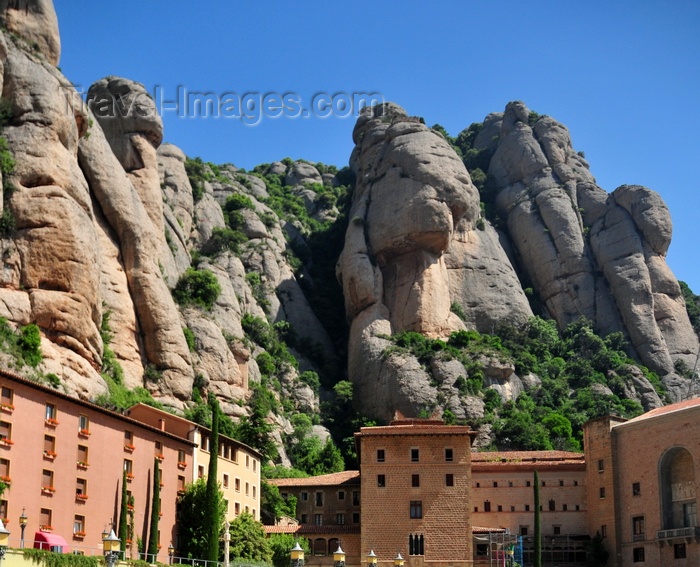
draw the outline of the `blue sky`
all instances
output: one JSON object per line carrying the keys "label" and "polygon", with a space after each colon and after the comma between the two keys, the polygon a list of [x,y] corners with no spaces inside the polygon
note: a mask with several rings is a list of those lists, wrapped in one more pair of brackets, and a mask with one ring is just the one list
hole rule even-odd
{"label": "blue sky", "polygon": [[[143,83],[150,92],[160,92],[164,102],[176,99],[179,87],[189,92],[234,93],[295,93],[306,106],[316,93],[376,92],[432,124],[440,123],[453,135],[513,100],[522,100],[534,111],[552,116],[569,127],[576,150],[584,150],[598,184],[609,192],[623,183],[645,185],[659,192],[671,209],[675,235],[667,258],[676,276],[700,294],[700,265],[697,260],[700,214],[700,199],[695,193],[700,152],[700,113],[693,110],[700,100],[700,3],[693,0],[609,2],[501,1],[388,2],[359,0],[351,3],[308,1],[302,7],[280,2],[161,0],[123,0],[115,4],[90,0],[55,0],[62,40],[61,71],[83,89],[106,75],[120,75]],[[352,147],[353,117],[264,118],[254,127],[234,118],[182,117],[173,110],[164,111],[165,139],[181,147],[189,155],[217,163],[230,162],[244,168],[288,157],[346,166]]]}

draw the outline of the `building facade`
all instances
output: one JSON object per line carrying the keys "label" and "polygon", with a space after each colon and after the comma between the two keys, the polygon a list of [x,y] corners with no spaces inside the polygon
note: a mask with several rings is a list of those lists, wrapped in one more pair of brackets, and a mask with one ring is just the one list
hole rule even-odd
{"label": "building facade", "polygon": [[599,531],[605,526],[604,542],[610,554],[609,565],[616,567],[649,566],[700,566],[700,526],[697,513],[697,492],[700,479],[700,398],[657,408],[629,421],[613,418],[601,418],[587,423],[584,428],[588,469],[589,505],[596,513],[589,515],[589,529]]}
{"label": "building facade", "polygon": [[136,538],[147,542],[153,489],[154,469],[157,463],[161,477],[160,487],[161,515],[159,523],[160,560],[167,560],[167,548],[175,536],[175,508],[178,490],[184,487],[182,468],[191,467],[195,446],[192,442],[87,402],[75,399],[58,391],[0,370],[0,477],[8,486],[0,501],[0,515],[11,529],[14,537],[20,537],[19,515],[26,514],[25,544],[30,548],[36,534],[52,534],[65,539],[69,551],[90,553],[102,545],[102,532],[111,525],[117,526],[121,499],[122,470],[127,472],[127,493],[130,498],[128,556],[137,557]]}
{"label": "building facade", "polygon": [[[217,474],[219,484],[223,493],[226,507],[226,520],[232,521],[243,512],[250,513],[256,520],[260,521],[260,483],[261,453],[241,442],[219,434]],[[195,448],[192,458],[192,465],[186,472],[185,479],[188,483],[207,476],[211,452],[210,440],[212,432],[207,428],[183,418],[144,404],[138,404],[129,409],[128,415],[137,420],[192,442]]]}

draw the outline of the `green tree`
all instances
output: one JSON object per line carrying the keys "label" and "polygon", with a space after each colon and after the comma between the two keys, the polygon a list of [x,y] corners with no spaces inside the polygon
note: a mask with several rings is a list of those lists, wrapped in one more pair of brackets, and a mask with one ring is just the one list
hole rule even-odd
{"label": "green tree", "polygon": [[587,563],[587,567],[604,567],[607,565],[609,557],[609,553],[606,549],[603,542],[603,538],[598,530],[588,546]]}
{"label": "green tree", "polygon": [[261,517],[264,523],[274,525],[276,521],[285,516],[294,518],[296,515],[296,506],[297,500],[295,496],[289,495],[286,499],[281,496],[279,489],[276,485],[270,484],[263,479],[261,482]]}
{"label": "green tree", "polygon": [[218,514],[218,490],[217,473],[219,438],[219,430],[220,410],[218,402],[211,392],[208,399],[212,415],[212,423],[210,441],[210,455],[205,498],[205,507],[206,511],[205,522],[205,532],[208,536],[208,542],[207,551],[205,558],[210,561],[215,562],[219,561],[219,537],[221,526],[221,519]]}
{"label": "green tree", "polygon": [[158,553],[159,543],[158,537],[159,527],[160,503],[160,472],[158,459],[154,457],[153,486],[153,493],[151,509],[151,515],[150,526],[147,549],[148,560],[154,563]]}
{"label": "green tree", "polygon": [[261,462],[274,461],[278,455],[272,436],[272,425],[268,422],[267,417],[271,409],[271,400],[272,394],[258,385],[254,385],[250,403],[250,414],[241,418],[234,432],[234,437],[257,450],[263,455]]}
{"label": "green tree", "polygon": [[[178,497],[177,508],[178,540],[178,556],[190,558],[204,558],[208,551],[209,534],[206,530],[206,519],[207,515],[206,504],[207,479],[201,478],[185,487],[184,493]],[[217,487],[216,517],[223,519],[225,512],[225,505],[222,491]],[[217,529],[217,535],[220,530],[220,525]]]}
{"label": "green tree", "polygon": [[311,550],[307,539],[303,537],[298,540],[290,534],[273,534],[267,539],[272,553],[272,564],[276,567],[289,567],[290,561],[290,551],[298,541],[301,547],[304,549],[305,555],[310,556]]}
{"label": "green tree", "polygon": [[179,279],[172,293],[176,302],[182,305],[195,304],[209,310],[217,299],[221,292],[221,287],[215,275],[210,271],[205,269],[201,270],[189,267]]}
{"label": "green tree", "polygon": [[127,483],[126,470],[124,470],[122,476],[121,494],[120,511],[118,527],[118,536],[120,540],[120,548],[122,552],[126,552],[126,545],[128,537],[128,502]]}
{"label": "green tree", "polygon": [[541,520],[539,480],[538,472],[535,469],[534,474],[534,485],[533,489],[534,495],[534,567],[542,567],[542,535]]}
{"label": "green tree", "polygon": [[234,560],[243,560],[264,562],[269,563],[272,558],[272,551],[265,535],[264,529],[261,523],[256,521],[251,514],[244,512],[231,523],[229,532],[231,536],[229,557]]}

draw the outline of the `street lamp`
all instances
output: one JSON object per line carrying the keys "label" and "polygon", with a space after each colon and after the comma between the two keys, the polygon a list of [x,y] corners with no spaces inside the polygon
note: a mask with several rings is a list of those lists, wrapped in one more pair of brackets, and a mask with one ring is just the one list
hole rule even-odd
{"label": "street lamp", "polygon": [[0,561],[4,557],[8,544],[9,539],[10,531],[6,529],[1,519],[0,521]]}
{"label": "street lamp", "polygon": [[335,567],[345,567],[345,558],[346,554],[342,549],[339,542],[337,550],[333,554],[334,563]]}
{"label": "street lamp", "polygon": [[107,536],[105,536],[106,530],[103,534],[103,551],[106,563],[107,563],[108,567],[114,567],[115,563],[120,556],[120,546],[121,542],[112,528]]}
{"label": "street lamp", "polygon": [[372,548],[369,553],[367,555],[367,559],[368,567],[375,567],[377,564],[378,558]]}
{"label": "street lamp", "polygon": [[173,542],[171,542],[168,547],[168,553],[169,561],[169,565],[172,565],[173,556],[174,556],[175,549],[172,543]]}
{"label": "street lamp", "polygon": [[291,549],[290,553],[291,561],[291,567],[303,567],[304,563],[304,550],[300,546],[298,541],[296,541],[295,546]]}
{"label": "street lamp", "polygon": [[399,552],[394,560],[394,566],[397,567],[403,567],[405,561],[404,559]]}
{"label": "street lamp", "polygon": [[19,519],[19,523],[21,530],[21,537],[20,548],[24,548],[25,544],[24,539],[25,529],[28,522],[28,518],[25,512],[25,508],[23,507],[22,513]]}

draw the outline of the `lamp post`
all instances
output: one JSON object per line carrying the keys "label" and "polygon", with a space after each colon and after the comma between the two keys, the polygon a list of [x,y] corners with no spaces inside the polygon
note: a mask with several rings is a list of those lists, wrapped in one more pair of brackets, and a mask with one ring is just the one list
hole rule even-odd
{"label": "lamp post", "polygon": [[394,559],[394,566],[397,567],[403,567],[405,561],[401,554],[400,555],[400,551]]}
{"label": "lamp post", "polygon": [[20,548],[25,548],[25,543],[24,539],[25,535],[25,529],[28,522],[28,518],[25,512],[25,508],[23,507],[22,513],[19,519],[19,523],[21,530],[21,535]]}
{"label": "lamp post", "polygon": [[173,542],[171,542],[168,547],[168,553],[169,561],[169,565],[172,565],[173,556],[174,556],[175,549],[172,543]]}
{"label": "lamp post", "polygon": [[295,546],[291,549],[290,553],[291,561],[291,567],[303,567],[304,563],[304,550],[300,546],[298,541],[296,541]]}
{"label": "lamp post", "polygon": [[376,567],[378,559],[378,558],[372,548],[369,553],[367,555],[367,561],[368,567]]}
{"label": "lamp post", "polygon": [[334,565],[336,567],[345,567],[345,558],[346,554],[342,549],[339,542],[337,550],[333,553]]}
{"label": "lamp post", "polygon": [[0,521],[0,561],[4,557],[6,550],[8,546],[10,531],[6,529],[1,519]]}
{"label": "lamp post", "polygon": [[113,528],[112,528],[107,536],[105,531],[103,534],[103,553],[108,567],[114,567],[115,562],[120,558],[120,547],[121,541],[116,535]]}

